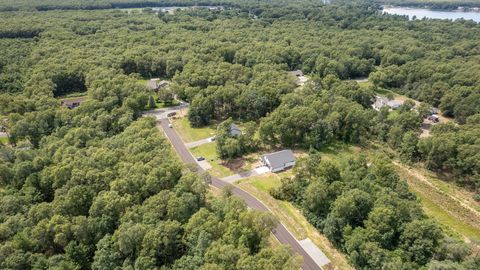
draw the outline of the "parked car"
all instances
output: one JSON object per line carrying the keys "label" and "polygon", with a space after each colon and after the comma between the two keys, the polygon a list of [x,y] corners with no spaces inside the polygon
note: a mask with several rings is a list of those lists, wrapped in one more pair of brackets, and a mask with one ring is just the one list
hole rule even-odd
{"label": "parked car", "polygon": [[210,141],[213,141],[211,142],[215,141],[216,137],[214,136],[215,137],[211,137]]}
{"label": "parked car", "polygon": [[167,125],[170,127],[168,128],[173,128],[173,125],[171,124]]}
{"label": "parked car", "polygon": [[199,157],[197,157],[197,161],[204,161],[205,159],[205,157],[201,156]]}
{"label": "parked car", "polygon": [[426,118],[434,123],[438,123],[439,121],[439,117],[437,115],[433,114],[429,116]]}

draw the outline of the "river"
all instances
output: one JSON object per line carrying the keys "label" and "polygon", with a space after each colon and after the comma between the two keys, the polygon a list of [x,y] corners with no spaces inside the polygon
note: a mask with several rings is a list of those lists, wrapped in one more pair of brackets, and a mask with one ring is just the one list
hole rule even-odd
{"label": "river", "polygon": [[476,22],[480,22],[480,12],[476,11],[462,11],[458,10],[452,11],[448,11],[432,10],[420,8],[398,7],[390,7],[386,6],[382,8],[384,13],[400,15],[407,15],[411,21],[414,15],[417,19],[421,19],[425,17],[433,19],[447,19],[454,20],[462,18],[466,20],[472,20]]}

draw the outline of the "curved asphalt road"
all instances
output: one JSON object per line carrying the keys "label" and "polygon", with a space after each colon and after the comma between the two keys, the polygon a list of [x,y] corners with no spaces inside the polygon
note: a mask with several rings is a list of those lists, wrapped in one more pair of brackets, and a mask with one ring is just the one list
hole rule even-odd
{"label": "curved asphalt road", "polygon": [[[303,257],[303,262],[302,269],[307,270],[319,270],[321,269],[300,245],[293,235],[280,223],[272,232],[279,241],[283,244],[291,245],[292,249]],[[187,149],[183,142],[176,132],[171,128],[169,128],[169,120],[162,118],[159,121],[164,132],[171,142],[177,152],[181,158],[183,162],[187,163],[197,164],[195,160]],[[257,199],[245,191],[232,185],[232,190],[233,194],[243,199],[249,207],[258,210],[268,212],[269,210],[266,206]],[[213,186],[221,189],[230,184],[216,178],[212,177],[212,184]],[[199,171],[204,171],[199,166]]]}

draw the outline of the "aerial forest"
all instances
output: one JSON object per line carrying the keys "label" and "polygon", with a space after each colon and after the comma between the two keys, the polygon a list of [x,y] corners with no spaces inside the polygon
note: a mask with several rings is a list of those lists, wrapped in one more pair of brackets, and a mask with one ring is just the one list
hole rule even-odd
{"label": "aerial forest", "polygon": [[[480,269],[480,258],[471,246],[447,235],[439,225],[424,213],[415,195],[393,170],[384,155],[370,162],[362,155],[340,166],[323,159],[316,151],[337,142],[365,146],[379,144],[396,153],[405,164],[419,164],[427,170],[447,176],[453,182],[480,197],[480,25],[472,21],[414,20],[382,13],[380,1],[318,1],[184,0],[159,1],[123,0],[79,1],[73,0],[0,0],[0,131],[9,137],[0,144],[0,269],[298,269],[301,262],[289,247],[271,244],[271,231],[278,222],[272,215],[247,209],[247,205],[227,191],[209,192],[208,175],[199,175],[189,166],[182,164],[153,119],[141,114],[148,109],[151,95],[143,83],[153,77],[171,81],[172,96],[189,104],[188,121],[193,128],[216,124],[224,135],[233,121],[243,123],[246,131],[240,138],[219,137],[218,151],[224,159],[237,157],[262,147],[302,149],[310,154],[300,160],[293,177],[284,179],[280,187],[271,191],[275,198],[293,203],[336,248],[347,255],[349,262],[357,269]],[[419,102],[404,102],[394,113],[385,108],[377,111],[372,108],[377,93],[396,92]],[[433,126],[428,137],[421,136],[422,121],[433,107],[451,121]],[[300,88],[288,71],[301,70],[311,79]],[[66,108],[60,99],[78,96],[86,99],[75,109]],[[214,6],[219,8],[193,8],[158,13],[154,7],[187,7],[193,5]],[[368,84],[357,83],[358,78],[368,80]]]}

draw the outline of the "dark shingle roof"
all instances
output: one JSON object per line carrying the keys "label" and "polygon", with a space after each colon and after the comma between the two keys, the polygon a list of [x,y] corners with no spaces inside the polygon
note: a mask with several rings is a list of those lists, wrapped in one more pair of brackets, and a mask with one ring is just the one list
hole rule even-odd
{"label": "dark shingle roof", "polygon": [[263,158],[267,160],[272,168],[274,168],[283,167],[285,163],[287,163],[295,161],[295,158],[293,154],[292,150],[286,149],[288,150],[284,150],[264,155]]}

